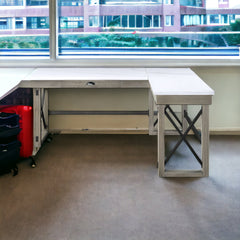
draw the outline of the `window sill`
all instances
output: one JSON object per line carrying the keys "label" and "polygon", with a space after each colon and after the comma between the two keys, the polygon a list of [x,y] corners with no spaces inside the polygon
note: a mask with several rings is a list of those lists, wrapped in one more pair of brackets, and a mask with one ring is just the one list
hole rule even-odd
{"label": "window sill", "polygon": [[0,58],[0,68],[3,67],[186,67],[209,66],[240,66],[240,57],[201,57],[168,57],[150,56],[140,57],[132,56],[128,57],[114,56],[100,56],[102,57],[90,56],[86,57],[86,56],[79,58],[79,56],[75,58],[71,56],[72,57],[60,57],[56,60],[52,60],[48,58],[40,58],[32,57],[34,58],[19,57],[19,59],[13,58]]}

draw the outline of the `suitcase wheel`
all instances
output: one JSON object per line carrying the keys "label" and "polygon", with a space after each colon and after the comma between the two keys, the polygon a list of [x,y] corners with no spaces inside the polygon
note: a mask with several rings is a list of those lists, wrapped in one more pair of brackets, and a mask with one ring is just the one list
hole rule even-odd
{"label": "suitcase wheel", "polygon": [[18,167],[16,165],[12,170],[13,177],[14,175],[15,177],[18,173]]}
{"label": "suitcase wheel", "polygon": [[31,167],[34,168],[36,167],[36,163],[33,157],[31,157]]}

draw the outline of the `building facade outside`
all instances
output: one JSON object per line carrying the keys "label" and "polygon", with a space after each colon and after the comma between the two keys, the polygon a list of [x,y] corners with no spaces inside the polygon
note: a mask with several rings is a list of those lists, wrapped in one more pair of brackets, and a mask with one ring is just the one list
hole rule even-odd
{"label": "building facade outside", "polygon": [[[58,0],[59,28],[59,33],[72,32],[91,32],[131,32],[135,31],[144,32],[170,32],[193,31],[205,31],[212,30],[217,27],[229,26],[233,22],[240,17],[240,0],[141,0],[139,1],[129,0]],[[49,9],[47,0],[0,0],[0,35],[49,34]]]}

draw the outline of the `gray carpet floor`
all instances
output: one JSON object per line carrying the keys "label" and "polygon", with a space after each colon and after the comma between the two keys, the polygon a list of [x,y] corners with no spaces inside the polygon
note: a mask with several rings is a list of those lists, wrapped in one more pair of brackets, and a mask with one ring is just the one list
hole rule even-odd
{"label": "gray carpet floor", "polygon": [[175,240],[179,239],[196,240],[240,240],[240,136],[217,136],[211,137],[210,152],[210,178],[159,178],[156,169],[157,145],[156,136],[140,135],[55,135],[51,143],[44,145],[37,157],[37,166],[34,170],[29,166],[30,161],[26,160],[19,163],[19,175],[13,177],[9,174],[0,176],[0,240],[7,240],[158,240]]}

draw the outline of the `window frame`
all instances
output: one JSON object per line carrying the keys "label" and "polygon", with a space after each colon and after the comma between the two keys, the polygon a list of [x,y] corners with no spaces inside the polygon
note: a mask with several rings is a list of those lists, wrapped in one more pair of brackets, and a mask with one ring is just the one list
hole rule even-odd
{"label": "window frame", "polygon": [[183,56],[127,56],[86,56],[76,57],[58,56],[58,27],[57,29],[59,18],[57,9],[58,5],[57,0],[50,0],[49,3],[49,52],[50,57],[0,57],[0,68],[3,67],[144,67],[185,67],[208,66],[240,66],[240,56],[228,56],[230,57],[222,56]]}

